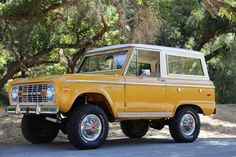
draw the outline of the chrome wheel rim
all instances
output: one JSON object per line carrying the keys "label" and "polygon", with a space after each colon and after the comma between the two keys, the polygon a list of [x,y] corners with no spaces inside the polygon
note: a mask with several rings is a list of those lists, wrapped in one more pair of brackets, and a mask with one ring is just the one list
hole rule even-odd
{"label": "chrome wheel rim", "polygon": [[87,140],[88,141],[93,141],[97,139],[100,135],[102,131],[102,126],[101,121],[99,117],[93,114],[88,114],[90,115],[86,115],[83,119],[81,123],[81,127],[80,130],[83,138]]}
{"label": "chrome wheel rim", "polygon": [[180,126],[181,124],[181,129],[182,133],[186,136],[190,136],[194,133],[196,126],[195,118],[194,118],[192,114],[188,113],[184,114],[181,120]]}

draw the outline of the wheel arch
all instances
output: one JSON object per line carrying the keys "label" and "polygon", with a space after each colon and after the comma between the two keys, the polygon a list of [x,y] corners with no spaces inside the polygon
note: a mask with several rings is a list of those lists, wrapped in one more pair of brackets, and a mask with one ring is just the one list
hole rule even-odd
{"label": "wheel arch", "polygon": [[81,105],[88,104],[93,104],[97,105],[103,109],[107,115],[109,121],[114,121],[114,111],[113,104],[109,96],[105,93],[101,91],[88,91],[78,94],[74,100],[70,109],[68,112],[69,113],[71,113],[73,110]]}
{"label": "wheel arch", "polygon": [[199,105],[193,104],[181,104],[177,106],[176,107],[174,111],[174,114],[172,115],[175,115],[177,111],[181,109],[182,108],[186,107],[190,107],[194,108],[197,112],[197,113],[204,114],[203,110]]}

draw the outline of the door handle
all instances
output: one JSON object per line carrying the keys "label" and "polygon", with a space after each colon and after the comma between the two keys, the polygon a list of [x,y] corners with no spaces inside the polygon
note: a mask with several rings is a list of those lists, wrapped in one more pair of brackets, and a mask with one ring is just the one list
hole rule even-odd
{"label": "door handle", "polygon": [[164,81],[166,80],[162,78],[158,78],[159,81]]}
{"label": "door handle", "polygon": [[177,90],[177,92],[181,92],[182,90],[182,88],[178,87]]}

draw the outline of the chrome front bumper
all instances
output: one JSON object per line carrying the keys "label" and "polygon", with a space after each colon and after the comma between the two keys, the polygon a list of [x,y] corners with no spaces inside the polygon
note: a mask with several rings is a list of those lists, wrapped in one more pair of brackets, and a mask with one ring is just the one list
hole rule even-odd
{"label": "chrome front bumper", "polygon": [[11,105],[6,108],[6,112],[12,114],[39,114],[37,115],[42,114],[57,114],[59,111],[59,106],[44,106],[36,105],[32,106],[20,105]]}

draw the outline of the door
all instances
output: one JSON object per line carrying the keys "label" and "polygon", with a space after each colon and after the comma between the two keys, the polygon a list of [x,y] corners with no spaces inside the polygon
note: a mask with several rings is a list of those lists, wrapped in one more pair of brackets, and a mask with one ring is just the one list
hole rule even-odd
{"label": "door", "polygon": [[165,107],[166,97],[165,93],[166,85],[164,79],[160,79],[160,52],[156,51],[139,49],[135,49],[125,76],[125,112],[131,112],[129,113],[138,112],[141,114],[147,114],[150,112],[154,113],[159,112],[165,112],[166,108]]}

